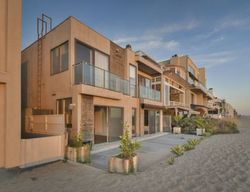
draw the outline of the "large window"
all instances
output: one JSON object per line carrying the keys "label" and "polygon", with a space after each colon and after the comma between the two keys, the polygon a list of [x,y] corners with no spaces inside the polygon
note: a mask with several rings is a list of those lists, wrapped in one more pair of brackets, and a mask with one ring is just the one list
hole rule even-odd
{"label": "large window", "polygon": [[[109,71],[109,60],[108,56],[98,51],[95,51],[95,66],[98,68],[95,68],[95,85],[99,87],[104,87],[105,84],[106,86],[106,88],[108,88],[107,85],[108,85],[109,77],[106,71]],[[106,80],[106,84],[105,82]]]}
{"label": "large window", "polygon": [[51,74],[56,74],[67,70],[68,68],[68,42],[65,43],[51,50]]}
{"label": "large window", "polygon": [[145,77],[141,76],[139,76],[139,81],[141,86],[143,86],[147,88],[151,88],[151,80]]}
{"label": "large window", "polygon": [[136,81],[137,83],[136,78],[136,67],[132,65],[130,65],[129,68],[129,72],[130,88],[130,95],[135,97],[136,95]]}
{"label": "large window", "polygon": [[76,43],[75,52],[76,53],[75,56],[75,61],[77,65],[79,63],[82,62],[89,64],[93,64],[93,56],[92,49],[91,49],[83,44],[77,41]]}

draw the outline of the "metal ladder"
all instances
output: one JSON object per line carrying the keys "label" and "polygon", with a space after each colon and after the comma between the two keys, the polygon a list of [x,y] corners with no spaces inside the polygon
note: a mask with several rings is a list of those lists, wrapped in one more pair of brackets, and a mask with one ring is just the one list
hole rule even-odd
{"label": "metal ladder", "polygon": [[37,108],[40,109],[41,109],[42,101],[42,79],[43,73],[42,75],[43,69],[42,71],[43,59],[43,42],[44,36],[48,31],[48,24],[49,26],[49,32],[52,28],[52,19],[46,15],[44,14],[42,14],[42,18],[37,18],[37,38],[38,36],[37,45]]}

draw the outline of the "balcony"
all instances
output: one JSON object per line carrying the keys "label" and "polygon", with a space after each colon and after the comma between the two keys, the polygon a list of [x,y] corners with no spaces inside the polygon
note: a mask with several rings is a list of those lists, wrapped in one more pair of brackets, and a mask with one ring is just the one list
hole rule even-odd
{"label": "balcony", "polygon": [[97,67],[93,65],[81,62],[73,66],[74,68],[74,84],[83,84],[105,89],[113,91],[122,93],[126,95],[129,95],[130,91],[129,90],[129,81],[125,80],[114,74],[110,73],[110,72]]}
{"label": "balcony", "polygon": [[211,99],[213,98],[213,97],[212,93],[208,90],[207,89],[202,83],[195,81],[194,82],[192,85],[191,89],[193,90],[197,90],[202,92],[208,97]]}
{"label": "balcony", "polygon": [[155,101],[160,101],[160,91],[155,90],[148,87],[142,86],[140,84],[140,98],[149,99]]}
{"label": "balcony", "polygon": [[181,102],[174,101],[170,101],[168,106],[171,107],[188,107],[188,106]]}

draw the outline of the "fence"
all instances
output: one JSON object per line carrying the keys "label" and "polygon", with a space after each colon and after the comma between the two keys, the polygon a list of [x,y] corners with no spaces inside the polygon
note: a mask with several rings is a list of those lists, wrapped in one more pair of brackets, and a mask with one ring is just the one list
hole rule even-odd
{"label": "fence", "polygon": [[59,135],[65,133],[66,128],[65,127],[65,119],[63,114],[61,115],[31,115],[26,117],[26,132],[29,133],[33,133],[49,135]]}
{"label": "fence", "polygon": [[163,115],[163,132],[171,132],[172,131],[171,122],[171,116],[169,115]]}
{"label": "fence", "polygon": [[55,161],[61,159],[63,159],[65,154],[65,147],[67,144],[67,139],[66,134],[61,134],[63,135],[36,138],[28,139],[22,139],[21,142],[21,152],[20,163],[20,167],[27,167],[36,165],[49,162]]}

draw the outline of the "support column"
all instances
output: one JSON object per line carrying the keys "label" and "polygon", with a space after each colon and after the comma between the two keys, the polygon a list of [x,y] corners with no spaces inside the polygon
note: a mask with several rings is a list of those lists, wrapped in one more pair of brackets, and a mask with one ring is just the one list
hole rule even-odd
{"label": "support column", "polygon": [[160,132],[163,132],[163,110],[160,110]]}

